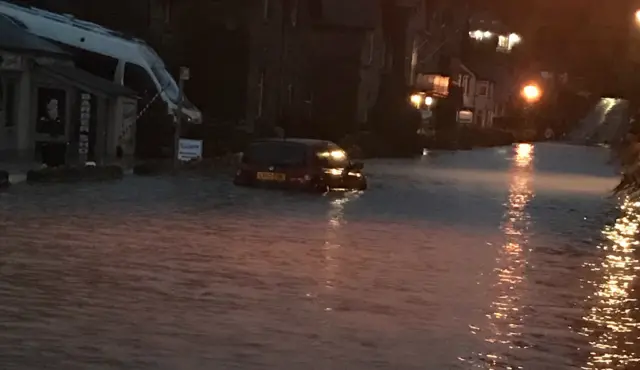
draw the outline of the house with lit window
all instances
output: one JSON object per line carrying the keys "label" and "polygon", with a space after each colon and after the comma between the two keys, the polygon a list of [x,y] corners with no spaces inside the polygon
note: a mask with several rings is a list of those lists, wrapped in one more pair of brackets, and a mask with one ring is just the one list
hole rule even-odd
{"label": "house with lit window", "polygon": [[496,85],[494,81],[479,71],[474,71],[462,64],[460,77],[458,82],[461,86],[463,98],[463,108],[459,113],[459,122],[465,124],[472,124],[484,128],[489,128],[493,126],[493,122],[498,112],[495,99],[496,93]]}
{"label": "house with lit window", "polygon": [[[127,119],[123,112],[125,103],[135,103],[135,93],[129,89],[76,68],[69,54],[56,45],[32,34],[20,23],[0,13],[0,92],[0,161],[3,165],[21,163],[27,165],[42,162],[44,152],[53,147],[63,148],[62,160],[67,163],[107,160],[116,156],[117,147],[122,144],[120,135]],[[131,112],[135,120],[136,110]]]}

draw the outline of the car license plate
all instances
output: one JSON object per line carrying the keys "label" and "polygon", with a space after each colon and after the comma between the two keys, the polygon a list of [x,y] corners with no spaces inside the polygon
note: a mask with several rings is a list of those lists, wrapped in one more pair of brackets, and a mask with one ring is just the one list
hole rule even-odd
{"label": "car license plate", "polygon": [[268,181],[275,181],[282,182],[286,180],[286,178],[285,174],[280,173],[264,172],[258,172],[256,176],[257,180]]}

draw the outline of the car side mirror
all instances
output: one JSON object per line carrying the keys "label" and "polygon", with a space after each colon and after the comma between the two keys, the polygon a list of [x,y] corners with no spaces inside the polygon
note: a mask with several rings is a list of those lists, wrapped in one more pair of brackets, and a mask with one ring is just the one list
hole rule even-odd
{"label": "car side mirror", "polygon": [[352,170],[360,171],[364,168],[364,164],[361,162],[356,162],[352,163],[351,166],[350,166]]}

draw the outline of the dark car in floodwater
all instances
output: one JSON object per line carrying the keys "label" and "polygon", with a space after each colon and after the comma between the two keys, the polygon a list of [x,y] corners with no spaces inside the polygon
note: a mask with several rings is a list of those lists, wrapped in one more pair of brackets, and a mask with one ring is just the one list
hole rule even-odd
{"label": "dark car in floodwater", "polygon": [[366,190],[368,181],[362,172],[363,164],[352,162],[345,151],[334,143],[321,140],[288,138],[286,139],[265,139],[252,142],[243,154],[241,163],[234,180],[235,185],[246,186],[259,186],[323,192],[330,190]]}

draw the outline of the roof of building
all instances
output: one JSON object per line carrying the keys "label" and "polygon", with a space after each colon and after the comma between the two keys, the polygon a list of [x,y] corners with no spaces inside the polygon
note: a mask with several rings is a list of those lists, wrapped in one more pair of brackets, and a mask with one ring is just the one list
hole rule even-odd
{"label": "roof of building", "polygon": [[65,51],[53,43],[34,35],[5,15],[0,14],[0,38],[0,49],[12,51],[24,52],[40,54],[57,55],[69,55]]}
{"label": "roof of building", "polygon": [[39,69],[52,77],[60,79],[70,84],[78,87],[92,93],[114,97],[121,96],[136,97],[136,92],[124,86],[115,83],[92,74],[88,72],[70,65],[38,65]]}

